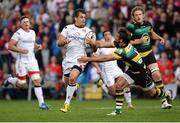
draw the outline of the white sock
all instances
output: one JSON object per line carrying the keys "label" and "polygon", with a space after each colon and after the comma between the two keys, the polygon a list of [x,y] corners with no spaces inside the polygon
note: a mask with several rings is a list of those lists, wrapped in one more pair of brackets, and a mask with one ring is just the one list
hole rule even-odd
{"label": "white sock", "polygon": [[70,102],[75,91],[77,87],[76,88],[76,84],[74,85],[69,86],[71,85],[69,85],[67,86],[66,91],[66,98],[65,103],[70,104]]}
{"label": "white sock", "polygon": [[8,80],[8,82],[14,85],[15,86],[16,86],[16,82],[19,80],[15,77],[9,77]]}
{"label": "white sock", "polygon": [[107,86],[104,84],[101,85],[101,86],[104,92],[108,94],[109,91],[108,90]]}
{"label": "white sock", "polygon": [[39,107],[43,102],[44,104],[44,99],[42,89],[42,87],[34,87],[34,91],[39,103]]}
{"label": "white sock", "polygon": [[130,88],[128,87],[124,89],[124,95],[125,99],[128,104],[128,105],[132,105],[131,95]]}

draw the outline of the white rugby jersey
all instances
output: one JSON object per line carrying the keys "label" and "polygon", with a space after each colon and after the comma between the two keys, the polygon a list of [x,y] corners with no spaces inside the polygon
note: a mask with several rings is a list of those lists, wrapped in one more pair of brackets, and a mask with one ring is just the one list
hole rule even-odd
{"label": "white rugby jersey", "polygon": [[[99,63],[101,68],[102,72],[111,72],[109,73],[114,72],[116,72],[113,70],[117,67],[120,69],[117,64],[117,61],[115,60],[113,61],[101,62]],[[113,53],[116,49],[117,48],[98,48],[96,52],[96,53],[98,56],[103,55],[108,55]]]}
{"label": "white rugby jersey", "polygon": [[35,60],[34,47],[36,34],[35,33],[33,30],[29,30],[29,32],[24,31],[21,27],[20,29],[19,29],[15,32],[11,38],[12,39],[16,41],[17,41],[17,47],[22,48],[24,48],[28,50],[28,53],[26,54],[17,53],[17,58],[16,58],[17,60],[25,63],[29,62],[33,62]]}
{"label": "white rugby jersey", "polygon": [[81,56],[86,55],[85,46],[85,35],[90,31],[92,30],[86,27],[82,28],[77,27],[73,24],[72,24],[65,26],[61,33],[62,35],[70,40],[70,42],[71,43],[67,44],[66,48],[67,48],[65,56],[64,61],[71,63],[73,62],[77,62],[77,59]]}

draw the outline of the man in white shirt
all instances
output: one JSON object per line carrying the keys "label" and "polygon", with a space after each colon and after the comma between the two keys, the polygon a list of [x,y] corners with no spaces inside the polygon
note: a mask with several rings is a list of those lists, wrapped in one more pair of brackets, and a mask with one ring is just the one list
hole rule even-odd
{"label": "man in white shirt", "polygon": [[[117,62],[115,59],[114,61],[110,61],[98,63],[96,63],[100,65],[99,66],[95,65],[99,74],[100,74],[102,79],[104,83],[99,83],[104,91],[107,93],[108,93],[113,96],[115,96],[115,86],[114,88],[115,81],[119,76],[123,76],[123,71],[118,67]],[[117,49],[115,48],[98,48],[95,54],[93,54],[98,56],[102,55],[108,55],[112,53]],[[124,90],[124,96],[128,104],[128,108],[133,109],[134,109],[133,105],[132,104],[130,88],[128,87],[127,86]],[[114,40],[112,36],[110,31],[106,31],[104,32],[103,33],[104,37],[104,41],[107,42],[112,42]],[[101,82],[100,80],[99,82]]]}
{"label": "man in white shirt", "polygon": [[62,31],[59,35],[58,39],[59,39],[57,43],[58,43],[59,46],[63,46],[66,48],[66,52],[65,57],[63,60],[62,67],[63,65],[63,70],[64,80],[67,86],[66,91],[66,99],[64,105],[64,107],[59,110],[65,113],[69,111],[70,107],[70,102],[74,93],[77,88],[76,84],[76,80],[77,78],[83,70],[86,64],[87,63],[81,63],[76,60],[82,56],[86,55],[85,47],[86,49],[85,41],[85,37],[87,33],[91,31],[89,28],[85,27],[86,18],[86,14],[85,10],[82,9],[78,9],[74,11],[73,16],[74,24],[71,24],[64,27]]}
{"label": "man in white shirt", "polygon": [[35,42],[36,38],[36,35],[34,31],[30,29],[30,20],[28,17],[24,16],[22,16],[20,20],[21,22],[21,28],[16,31],[11,38],[8,44],[8,49],[16,54],[16,77],[9,76],[3,83],[6,88],[9,84],[11,84],[20,88],[24,87],[26,84],[26,75],[28,75],[31,79],[34,85],[34,91],[39,103],[39,106],[40,110],[47,109],[48,109],[48,107],[44,101],[43,92],[42,93],[40,73],[38,64],[36,58],[35,59],[34,49],[41,49],[41,45],[39,45]]}

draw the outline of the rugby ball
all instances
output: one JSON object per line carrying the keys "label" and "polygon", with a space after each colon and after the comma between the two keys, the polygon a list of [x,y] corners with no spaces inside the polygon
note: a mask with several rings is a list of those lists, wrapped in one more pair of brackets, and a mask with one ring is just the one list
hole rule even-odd
{"label": "rugby ball", "polygon": [[96,34],[92,31],[88,32],[85,36],[85,41],[84,40],[85,44],[85,47],[90,47],[90,45],[86,43],[87,42],[86,39],[88,38],[96,40]]}

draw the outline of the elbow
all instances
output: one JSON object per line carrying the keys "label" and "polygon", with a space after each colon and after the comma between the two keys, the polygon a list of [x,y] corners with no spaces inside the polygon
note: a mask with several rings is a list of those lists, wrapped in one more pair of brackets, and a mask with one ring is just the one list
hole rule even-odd
{"label": "elbow", "polygon": [[11,50],[12,49],[10,44],[7,45],[7,50]]}

